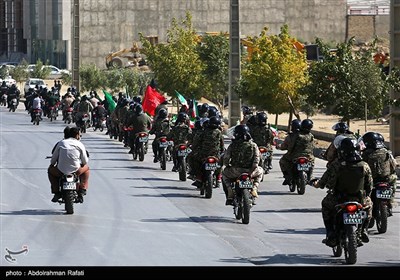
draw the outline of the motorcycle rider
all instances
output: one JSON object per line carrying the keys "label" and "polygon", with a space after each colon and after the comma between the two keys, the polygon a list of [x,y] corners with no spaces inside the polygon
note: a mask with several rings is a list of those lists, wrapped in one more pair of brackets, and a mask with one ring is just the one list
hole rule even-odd
{"label": "motorcycle rider", "polygon": [[34,97],[32,101],[31,114],[31,122],[33,122],[35,117],[34,111],[36,110],[40,110],[40,119],[42,115],[42,106],[44,101],[43,100],[40,96],[40,95],[36,93],[35,95],[34,93]]}
{"label": "motorcycle rider", "polygon": [[384,144],[383,137],[381,134],[374,132],[367,132],[361,137],[360,141],[362,141],[366,148],[362,152],[362,159],[369,164],[372,174],[374,184],[380,182],[385,182],[389,183],[392,188],[392,197],[390,203],[388,207],[389,216],[392,216],[392,209],[394,202],[396,187],[397,176],[396,171],[396,162],[390,150],[386,148]]}
{"label": "motorcycle rider", "polygon": [[87,114],[89,119],[88,122],[88,126],[90,126],[91,122],[91,113],[93,110],[94,109],[93,106],[86,95],[81,96],[81,100],[77,109],[78,109],[76,116],[76,120],[79,121],[81,121],[85,114]]}
{"label": "motorcycle rider", "polygon": [[359,147],[356,140],[349,138],[344,138],[337,147],[338,159],[331,163],[320,179],[313,182],[313,187],[322,189],[326,187],[330,190],[321,203],[323,220],[326,230],[326,237],[323,241],[326,245],[332,247],[336,246],[336,241],[334,229],[335,205],[351,200],[357,201],[363,204],[364,208],[368,206],[367,217],[362,224],[359,239],[359,245],[369,241],[367,230],[368,225],[372,215],[372,203],[370,197],[373,184],[372,172],[368,164],[363,161],[358,151]]}
{"label": "motorcycle rider", "polygon": [[254,116],[253,111],[249,108],[251,107],[246,106],[242,106],[242,111],[243,117],[240,123],[241,124],[247,124],[248,120],[253,116]]}
{"label": "motorcycle rider", "polygon": [[102,102],[98,102],[96,107],[94,108],[92,112],[93,118],[93,123],[94,127],[99,127],[101,126],[101,122],[100,124],[102,118],[106,118],[107,116],[107,111],[104,106]]}
{"label": "motorcycle rider", "polygon": [[271,154],[271,157],[268,159],[267,157],[268,163],[268,168],[272,170],[272,161],[271,163],[273,147],[272,149],[272,147],[274,143],[274,137],[272,131],[267,123],[268,115],[264,112],[257,112],[256,115],[257,121],[257,125],[250,129],[250,133],[254,141],[259,147],[263,146],[266,147]]}
{"label": "motorcycle rider", "polygon": [[300,127],[298,132],[293,132],[298,126],[298,121],[294,120],[292,121],[292,134],[288,135],[288,141],[285,140],[286,144],[280,145],[280,149],[287,148],[287,152],[279,161],[280,167],[282,172],[285,179],[282,185],[290,185],[292,178],[292,170],[293,160],[297,158],[302,156],[307,157],[312,166],[310,170],[310,179],[312,178],[314,162],[315,159],[313,154],[314,146],[314,137],[311,132],[313,125],[313,121],[309,119],[305,119],[300,123]]}
{"label": "motorcycle rider", "polygon": [[152,148],[154,156],[153,162],[156,163],[159,161],[158,156],[159,143],[159,138],[163,136],[167,136],[171,129],[171,127],[170,122],[168,118],[168,113],[166,109],[165,108],[161,108],[158,112],[157,116],[155,120],[149,133],[149,134],[153,135],[154,133],[155,137],[152,143]]}
{"label": "motorcycle rider", "polygon": [[[196,180],[192,185],[197,187],[201,187],[202,183],[203,174],[202,173],[202,165],[206,158],[210,156],[214,156],[219,159],[221,154],[224,150],[224,139],[221,129],[220,131],[221,120],[218,116],[212,116],[209,120],[204,128],[204,132],[200,134],[197,144],[191,148],[196,151],[196,155],[193,159],[191,167],[195,174]],[[216,187],[222,187],[221,174],[221,170],[217,168],[216,175],[217,180]]]}
{"label": "motorcycle rider", "polygon": [[171,129],[167,136],[167,140],[170,141],[172,140],[174,143],[172,155],[173,155],[173,161],[174,165],[172,169],[173,173],[178,171],[177,162],[177,147],[181,144],[187,144],[189,139],[192,132],[191,128],[187,125],[187,121],[189,118],[187,114],[183,112],[180,112],[177,117],[175,124]]}
{"label": "motorcycle rider", "polygon": [[189,172],[188,179],[195,180],[196,176],[196,173],[193,167],[193,166],[197,165],[194,162],[197,156],[198,152],[197,153],[198,149],[200,136],[204,131],[203,128],[203,124],[202,120],[198,119],[194,122],[194,126],[190,135],[189,133],[188,144],[191,145],[192,152],[187,156],[187,160],[189,167]]}
{"label": "motorcycle rider", "polygon": [[258,197],[257,191],[263,175],[263,169],[259,166],[260,154],[257,144],[253,142],[247,125],[242,124],[236,126],[234,129],[232,142],[225,151],[223,158],[223,164],[222,179],[223,187],[226,197],[226,201],[225,205],[233,205],[234,194],[231,187],[231,182],[235,180],[243,173],[249,173],[254,180],[254,186],[251,192],[254,199]]}
{"label": "motorcycle rider", "polygon": [[81,141],[80,143],[80,131],[78,127],[71,127],[67,133],[69,134],[69,138],[60,141],[56,146],[52,155],[51,162],[48,171],[48,177],[51,184],[51,190],[54,195],[51,201],[56,202],[62,197],[59,188],[59,180],[62,175],[74,173],[79,176],[80,182],[78,192],[81,197],[85,195],[88,188],[88,182],[90,173],[88,163],[89,159],[85,147]]}
{"label": "motorcycle rider", "polygon": [[[332,129],[337,132],[336,133],[335,138],[339,136],[342,138],[345,137],[349,137],[353,139],[358,140],[357,139],[353,132],[349,130],[349,126],[344,122],[339,122],[332,126]],[[337,155],[336,149],[334,143],[334,139],[330,144],[325,152],[322,156],[327,162],[326,166],[327,166],[332,163],[336,158],[337,160],[338,153]]]}
{"label": "motorcycle rider", "polygon": [[[135,104],[134,110],[134,114],[126,121],[126,125],[127,127],[132,126],[133,128],[130,135],[128,142],[128,144],[130,148],[130,152],[128,152],[134,154],[134,159],[136,160],[138,155],[135,150],[137,134],[141,132],[144,132],[149,133],[152,127],[152,121],[150,117],[146,114],[144,113],[143,108],[141,104]],[[146,150],[147,148],[148,142],[146,142]]]}

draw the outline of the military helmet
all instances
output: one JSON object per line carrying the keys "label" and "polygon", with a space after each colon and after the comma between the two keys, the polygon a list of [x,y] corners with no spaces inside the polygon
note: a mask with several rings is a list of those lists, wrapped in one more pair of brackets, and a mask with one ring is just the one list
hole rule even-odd
{"label": "military helmet", "polygon": [[349,162],[360,161],[361,157],[358,151],[359,150],[359,146],[356,140],[348,137],[346,137],[341,141],[337,151],[338,151],[338,154],[339,158]]}
{"label": "military helmet", "polygon": [[246,140],[250,140],[251,138],[250,134],[250,130],[248,126],[243,124],[242,125],[238,125],[234,128],[234,132],[233,135],[236,140],[241,139]]}
{"label": "military helmet", "polygon": [[220,118],[216,116],[212,116],[209,120],[208,127],[213,128],[218,128],[221,124],[221,120]]}
{"label": "military helmet", "polygon": [[267,115],[265,112],[257,112],[256,117],[257,115],[257,120],[259,125],[265,126],[267,123],[268,116]]}
{"label": "military helmet", "polygon": [[301,120],[297,119],[293,119],[295,120],[292,120],[291,125],[291,130],[292,132],[296,132],[300,131],[301,124]]}
{"label": "military helmet", "polygon": [[141,115],[143,112],[143,108],[141,104],[136,104],[135,108],[135,112],[137,115]]}
{"label": "military helmet", "polygon": [[161,108],[158,112],[158,118],[164,119],[165,118],[168,116],[168,113],[166,109],[165,108]]}
{"label": "military helmet", "polygon": [[185,123],[188,119],[188,115],[184,112],[180,112],[177,117],[176,123]]}
{"label": "military helmet", "polygon": [[338,132],[339,133],[345,133],[349,128],[347,124],[348,123],[343,122],[339,122],[332,126],[332,128],[333,130]]}
{"label": "military helmet", "polygon": [[301,121],[300,127],[301,131],[308,132],[310,132],[313,127],[313,121],[310,119],[303,119],[305,120]]}
{"label": "military helmet", "polygon": [[374,132],[367,132],[362,136],[360,140],[364,143],[365,147],[369,149],[378,149],[384,147],[384,140],[382,135],[378,133]]}

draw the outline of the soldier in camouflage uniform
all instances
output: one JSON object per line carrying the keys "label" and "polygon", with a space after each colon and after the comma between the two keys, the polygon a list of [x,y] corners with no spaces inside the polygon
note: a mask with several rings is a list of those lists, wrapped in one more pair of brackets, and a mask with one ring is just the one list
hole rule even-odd
{"label": "soldier in camouflage uniform", "polygon": [[126,126],[126,122],[128,114],[129,108],[129,104],[128,99],[124,98],[119,101],[120,105],[116,107],[115,111],[115,115],[116,119],[118,122],[118,140],[121,142],[125,141],[125,146],[128,146],[127,137],[127,133],[124,129],[124,126]]}
{"label": "soldier in camouflage uniform", "polygon": [[[191,167],[196,175],[196,181],[192,185],[197,187],[201,187],[202,183],[203,174],[202,173],[202,165],[207,157],[214,156],[220,159],[220,155],[224,150],[224,140],[222,132],[220,128],[221,122],[219,117],[213,116],[209,120],[203,131],[198,138],[198,143],[191,149],[196,151],[196,156],[193,157],[192,165]],[[220,187],[222,185],[221,178],[221,171],[220,169],[216,171],[217,183],[217,187]]]}
{"label": "soldier in camouflage uniform", "polygon": [[196,157],[198,157],[199,143],[200,136],[203,132],[204,131],[202,121],[199,119],[197,119],[194,124],[194,127],[191,134],[189,134],[188,143],[191,147],[192,151],[187,157],[187,161],[189,166],[189,174],[188,178],[192,180],[195,180],[196,173],[194,168],[193,167],[197,163],[194,163]]}
{"label": "soldier in camouflage uniform", "polygon": [[392,206],[393,206],[396,188],[397,175],[396,172],[396,162],[393,156],[391,151],[387,149],[382,140],[380,140],[384,138],[378,133],[372,132],[368,132],[362,136],[361,140],[365,146],[365,150],[363,150],[362,155],[363,160],[368,163],[371,169],[374,183],[383,182],[387,182],[391,185],[392,189],[392,195],[391,202],[388,206],[389,214],[391,217],[392,213]]}
{"label": "soldier in camouflage uniform", "polygon": [[[285,179],[282,185],[289,185],[292,177],[293,161],[299,157],[307,157],[309,161],[312,165],[310,173],[310,180],[312,177],[312,172],[315,158],[313,154],[314,146],[314,137],[311,131],[313,126],[313,122],[309,119],[304,119],[300,125],[300,129],[298,133],[294,133],[290,138],[290,143],[287,147],[288,153],[284,156],[282,156],[279,162],[281,170]],[[282,149],[282,144],[279,148]]]}
{"label": "soldier in camouflage uniform", "polygon": [[[350,131],[348,126],[347,123],[343,122],[339,122],[332,126],[332,129],[337,132],[336,133],[335,137],[342,135],[342,136],[351,138],[357,140],[357,138],[354,134],[354,133]],[[328,167],[330,163],[332,163],[336,158],[337,160],[337,155],[336,148],[333,140],[323,155],[323,158],[328,161],[327,162],[326,166]]]}
{"label": "soldier in camouflage uniform", "polygon": [[154,159],[153,162],[155,163],[159,161],[158,156],[159,142],[160,144],[159,138],[163,136],[167,136],[171,129],[170,122],[168,118],[168,113],[166,109],[165,108],[161,108],[158,112],[158,114],[152,126],[152,128],[149,133],[149,134],[153,135],[154,133],[155,137],[152,143],[152,147],[154,155]]}
{"label": "soldier in camouflage uniform", "polygon": [[191,128],[187,125],[187,121],[189,118],[187,114],[183,112],[180,112],[177,117],[175,124],[171,129],[171,130],[167,136],[167,140],[171,141],[172,140],[174,142],[173,153],[172,152],[173,157],[173,161],[174,165],[172,169],[173,173],[178,171],[177,166],[177,147],[181,144],[187,144],[189,139],[190,135],[192,132]]}
{"label": "soldier in camouflage uniform", "polygon": [[335,205],[348,201],[354,200],[362,203],[364,207],[369,206],[366,218],[359,233],[359,242],[369,242],[367,230],[368,225],[372,215],[372,203],[370,197],[373,182],[371,169],[367,163],[363,161],[358,151],[357,143],[354,139],[348,138],[344,138],[341,142],[337,149],[338,155],[338,160],[335,160],[326,170],[321,179],[313,182],[313,187],[322,189],[326,187],[329,189],[328,193],[322,201],[322,215],[326,231],[326,238],[322,241],[328,246],[333,247],[337,244],[334,231],[334,225]]}
{"label": "soldier in camouflage uniform", "polygon": [[254,187],[251,193],[254,198],[258,197],[257,191],[263,175],[263,169],[258,165],[260,160],[260,153],[257,144],[252,141],[247,125],[237,125],[234,130],[232,142],[225,151],[223,159],[223,164],[225,167],[222,172],[222,176],[223,188],[227,199],[225,205],[232,205],[234,196],[231,186],[231,182],[235,180],[243,173],[249,173],[254,180]]}
{"label": "soldier in camouflage uniform", "polygon": [[[251,128],[250,129],[250,133],[252,137],[254,142],[260,147],[263,146],[267,148],[271,155],[271,156],[265,160],[268,160],[268,168],[272,170],[272,157],[274,140],[274,136],[270,127],[267,123],[268,115],[264,112],[258,112],[256,115],[257,121],[257,125]],[[260,164],[262,164],[262,162],[260,159]]]}
{"label": "soldier in camouflage uniform", "polygon": [[242,106],[242,110],[243,118],[241,122],[239,123],[242,124],[247,124],[248,120],[253,116],[254,116],[253,111],[247,106]]}

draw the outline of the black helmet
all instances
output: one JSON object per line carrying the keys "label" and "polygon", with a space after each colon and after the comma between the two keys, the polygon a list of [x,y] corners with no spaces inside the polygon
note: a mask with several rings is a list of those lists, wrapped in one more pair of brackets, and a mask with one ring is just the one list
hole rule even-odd
{"label": "black helmet", "polygon": [[165,119],[168,115],[168,113],[166,109],[165,108],[161,108],[158,112],[158,118],[163,119]]}
{"label": "black helmet", "polygon": [[209,105],[207,103],[203,103],[201,106],[200,111],[201,113],[205,113],[208,112],[209,108]]}
{"label": "black helmet", "polygon": [[213,128],[218,128],[221,124],[221,119],[219,117],[215,116],[211,117],[209,120],[208,127]]}
{"label": "black helmet", "polygon": [[135,108],[135,112],[137,115],[141,115],[143,112],[143,108],[141,104],[136,104]]}
{"label": "black helmet", "polygon": [[258,125],[265,126],[267,123],[268,116],[267,115],[265,112],[259,112],[255,115],[257,116]]}
{"label": "black helmet", "polygon": [[139,96],[135,96],[134,98],[133,96],[133,100],[136,104],[137,103],[141,104],[141,97]]}
{"label": "black helmet", "polygon": [[301,121],[300,128],[300,130],[306,132],[310,132],[313,127],[313,121],[309,119],[303,119],[305,120]]}
{"label": "black helmet", "polygon": [[343,122],[339,122],[332,126],[332,128],[333,130],[338,132],[339,133],[346,133],[344,132],[348,131],[349,127],[348,127],[347,123]]}
{"label": "black helmet", "polygon": [[195,121],[194,125],[194,129],[199,130],[203,129],[202,128],[202,123],[200,119],[199,119]]}
{"label": "black helmet", "polygon": [[250,131],[247,125],[238,125],[234,128],[234,132],[233,135],[236,141],[237,140],[241,139],[244,140],[251,140]]}
{"label": "black helmet", "polygon": [[301,124],[301,120],[297,119],[293,119],[295,120],[292,120],[291,125],[291,131],[294,132],[299,132],[300,130]]}
{"label": "black helmet", "polygon": [[188,115],[184,112],[180,112],[177,117],[176,122],[177,123],[186,123],[187,119],[188,119]]}
{"label": "black helmet", "polygon": [[356,140],[351,138],[346,137],[341,141],[339,146],[338,149],[338,154],[339,158],[349,162],[359,161],[363,160],[362,159],[358,151],[359,150],[359,146]]}
{"label": "black helmet", "polygon": [[242,106],[242,111],[243,115],[248,115],[252,114],[252,110],[247,106]]}
{"label": "black helmet", "polygon": [[218,112],[217,108],[213,106],[209,106],[208,113],[208,117],[210,118],[214,116],[218,116]]}
{"label": "black helmet", "polygon": [[364,143],[365,147],[369,149],[378,149],[384,147],[384,141],[382,141],[383,137],[381,134],[374,132],[367,132],[362,136],[360,140]]}

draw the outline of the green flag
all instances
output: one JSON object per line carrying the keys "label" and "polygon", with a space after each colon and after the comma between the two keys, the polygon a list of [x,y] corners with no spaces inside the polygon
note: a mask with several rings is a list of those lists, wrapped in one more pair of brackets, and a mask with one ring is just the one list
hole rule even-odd
{"label": "green flag", "polygon": [[113,99],[111,94],[108,92],[104,90],[103,91],[104,95],[106,102],[107,100],[108,105],[108,109],[110,113],[114,111],[116,107],[116,103]]}
{"label": "green flag", "polygon": [[181,105],[185,105],[188,106],[188,104],[185,98],[176,90],[175,91],[175,92],[179,101],[181,104]]}

